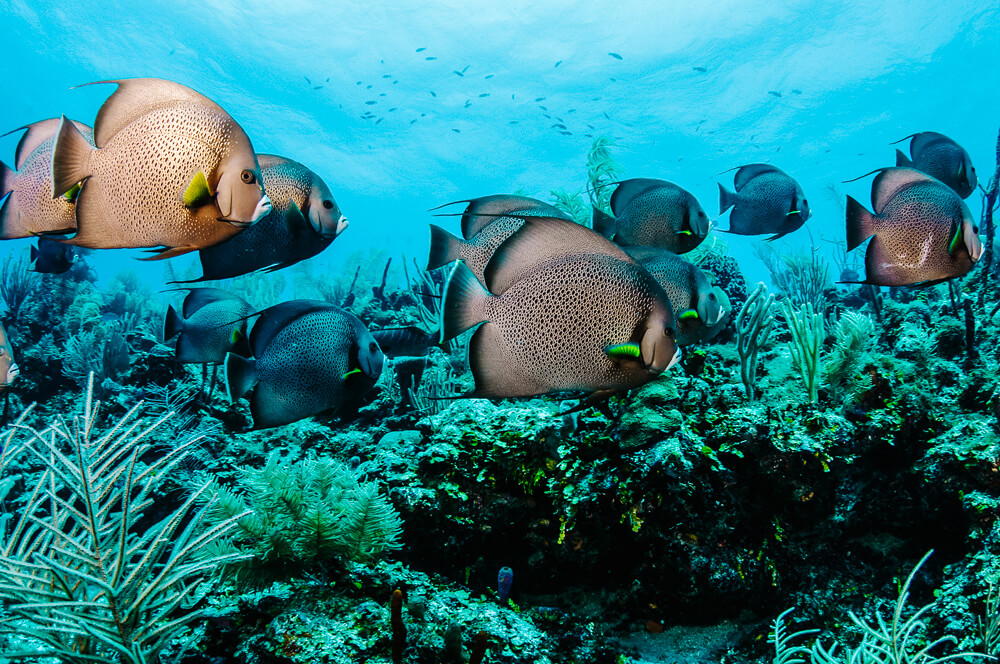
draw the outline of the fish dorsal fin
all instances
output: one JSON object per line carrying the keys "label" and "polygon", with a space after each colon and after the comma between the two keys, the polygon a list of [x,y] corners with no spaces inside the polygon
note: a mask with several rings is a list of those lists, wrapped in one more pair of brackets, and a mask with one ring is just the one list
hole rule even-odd
{"label": "fish dorsal fin", "polygon": [[494,253],[483,272],[488,290],[495,294],[502,294],[513,284],[540,264],[566,256],[589,254],[605,254],[631,263],[635,263],[619,246],[588,228],[567,220],[549,217],[523,217],[525,224],[501,245]]}
{"label": "fish dorsal fin", "polygon": [[502,194],[480,197],[469,201],[468,205],[462,214],[461,225],[463,237],[469,240],[503,215],[516,212],[524,213],[537,212],[539,216],[562,216],[561,212],[553,206],[533,198],[523,196]]}
{"label": "fish dorsal fin", "polygon": [[95,145],[99,148],[104,147],[109,139],[126,126],[148,112],[177,103],[195,103],[222,110],[217,104],[203,95],[181,84],[161,79],[149,78],[136,78],[93,82],[87,85],[106,83],[118,84],[117,90],[111,94],[101,107],[95,119],[94,130]]}
{"label": "fish dorsal fin", "polygon": [[258,164],[261,169],[282,165],[298,163],[290,159],[281,156],[269,154],[257,154]]}
{"label": "fish dorsal fin", "polygon": [[610,206],[615,217],[619,216],[627,205],[637,196],[653,188],[660,187],[672,184],[664,180],[645,178],[635,178],[620,182],[610,198]]}
{"label": "fish dorsal fin", "polygon": [[641,264],[645,262],[667,257],[675,257],[676,255],[667,250],[655,247],[637,246],[627,246],[622,249],[636,261]]}
{"label": "fish dorsal fin", "polygon": [[928,149],[934,143],[942,141],[958,146],[953,140],[942,134],[935,132],[921,132],[911,136],[910,149],[911,157],[915,158],[921,153]]}
{"label": "fish dorsal fin", "polygon": [[323,311],[335,311],[347,314],[340,307],[324,301],[316,300],[292,300],[267,308],[261,312],[250,333],[250,344],[254,357],[260,358],[272,340],[280,331],[299,318],[308,314]]}
{"label": "fish dorsal fin", "polygon": [[182,312],[184,319],[190,318],[192,315],[205,306],[214,302],[225,300],[236,300],[243,301],[242,298],[222,289],[205,287],[207,288],[194,288],[190,290],[183,303]]}
{"label": "fish dorsal fin", "polygon": [[756,163],[742,166],[737,171],[734,177],[734,185],[737,193],[752,179],[764,173],[773,172],[783,173],[784,172],[772,165],[763,163]]}
{"label": "fish dorsal fin", "polygon": [[872,185],[872,203],[875,215],[881,214],[886,204],[902,190],[921,182],[928,182],[937,183],[938,181],[932,177],[912,168],[898,167],[880,169],[879,173],[874,179]]}
{"label": "fish dorsal fin", "polygon": [[[54,118],[36,122],[8,132],[8,134],[23,130],[25,131],[18,143],[15,152],[15,170],[21,170],[28,156],[47,140],[53,138],[59,126],[60,118]],[[87,140],[93,143],[92,129],[85,124],[70,120]]]}

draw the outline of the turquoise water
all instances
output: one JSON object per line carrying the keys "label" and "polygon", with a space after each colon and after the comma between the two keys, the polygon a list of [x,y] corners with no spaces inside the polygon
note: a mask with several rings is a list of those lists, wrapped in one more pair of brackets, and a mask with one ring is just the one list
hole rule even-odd
{"label": "turquoise water", "polygon": [[[9,526],[26,514],[46,523],[61,551],[26,543],[80,573],[67,609],[80,624],[120,624],[75,551],[89,545],[88,528],[43,492],[47,482],[82,505],[92,497],[72,481],[77,455],[58,457],[18,444],[19,436],[85,412],[96,432],[115,426],[137,402],[151,420],[176,412],[142,447],[127,435],[85,449],[118,450],[101,499],[113,503],[122,492],[151,497],[152,504],[116,504],[101,512],[130,543],[168,522],[190,523],[183,499],[197,489],[222,501],[229,518],[251,509],[256,518],[229,522],[208,556],[235,545],[248,559],[228,567],[214,558],[195,606],[178,605],[149,624],[190,618],[192,630],[148,649],[148,661],[221,662],[653,664],[847,663],[851,648],[863,648],[863,628],[886,616],[915,568],[908,607],[932,606],[906,651],[945,635],[935,653],[1000,651],[1000,493],[1000,367],[996,260],[987,282],[982,261],[956,281],[924,289],[884,288],[877,308],[868,288],[836,285],[844,259],[847,195],[870,207],[871,178],[848,181],[894,163],[895,142],[916,132],[941,132],[966,148],[985,188],[998,165],[1000,2],[501,2],[341,3],[295,2],[48,3],[0,0],[0,133],[62,114],[90,125],[114,86],[84,84],[128,78],[163,78],[191,87],[220,104],[245,130],[256,150],[300,161],[324,180],[351,225],[322,254],[266,276],[211,284],[241,295],[191,326],[176,347],[162,334],[191,320],[169,282],[199,275],[198,253],[145,263],[139,249],[97,249],[84,256],[94,274],[44,275],[17,311],[6,301],[0,367],[9,348],[21,370],[16,383],[0,382],[4,426],[37,401],[0,450],[0,543],[25,534]],[[555,190],[576,194],[588,217],[588,150],[606,140],[621,177],[671,180],[694,194],[714,223],[710,239],[693,255],[735,303],[716,338],[677,348],[656,337],[657,369],[592,409],[570,401],[598,388],[490,394],[514,398],[462,399],[480,383],[465,349],[468,334],[437,350],[443,271],[423,278],[431,222],[459,235],[458,218],[435,216],[443,204],[504,192],[555,202]],[[719,214],[719,183],[732,189],[734,167],[756,162],[773,163],[802,185],[812,214],[803,227],[774,242],[770,269],[761,258],[763,236],[728,235],[728,214]],[[590,330],[565,326],[546,336],[543,315],[512,344],[539,351],[513,370],[583,356],[582,364],[646,362],[646,336],[591,343]],[[253,348],[254,358],[237,358],[261,308],[321,296],[349,310],[261,325],[279,349]],[[733,314],[760,280],[779,297],[751,362]],[[10,611],[19,606],[11,550],[0,550],[0,622],[21,634],[0,642],[0,657],[39,644]],[[776,652],[766,637],[787,607],[796,608],[787,629],[822,628],[821,644],[843,643],[836,657],[818,655],[811,634],[789,642],[812,650]],[[407,360],[384,356],[365,329],[383,332],[421,320],[429,334]],[[779,259],[816,255],[830,266],[814,292],[771,278]],[[119,658],[84,631],[41,629],[67,661],[84,649],[101,662]],[[139,587],[166,563],[163,554],[121,563]],[[326,371],[321,388],[297,390],[303,356]],[[204,341],[222,368],[176,361]],[[168,473],[155,464],[195,434],[203,435]],[[27,256],[32,240],[0,240],[0,258]],[[139,468],[159,469],[134,485],[120,466],[134,452]],[[643,298],[614,293],[577,317]],[[0,137],[0,160],[10,165],[20,133]],[[32,567],[37,593],[52,592],[51,569]],[[478,286],[471,276],[451,301],[463,306]],[[984,196],[976,190],[965,202],[978,223]],[[59,446],[87,436],[61,424]],[[857,268],[867,251],[858,247],[846,261]],[[810,342],[819,360],[799,367]],[[375,291],[389,258],[389,285]],[[488,634],[485,660],[474,638]],[[280,386],[254,402],[268,380]]]}

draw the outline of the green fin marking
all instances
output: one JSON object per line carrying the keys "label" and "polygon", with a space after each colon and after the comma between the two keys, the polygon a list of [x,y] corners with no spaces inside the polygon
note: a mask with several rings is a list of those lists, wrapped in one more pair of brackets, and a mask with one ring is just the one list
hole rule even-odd
{"label": "green fin marking", "polygon": [[352,375],[357,373],[361,373],[361,371],[359,368],[355,368],[342,376],[342,380],[345,380]]}
{"label": "green fin marking", "polygon": [[950,241],[948,250],[950,254],[954,254],[962,242],[963,236],[962,227],[961,223],[957,223],[953,236]]}
{"label": "green fin marking", "polygon": [[786,212],[786,216],[789,216],[793,214],[800,214],[800,210],[793,210],[787,213]]}
{"label": "green fin marking", "polygon": [[636,343],[631,342],[627,343],[610,345],[604,348],[604,352],[611,358],[616,359],[627,357],[634,358],[640,357],[641,351],[640,346]]}
{"label": "green fin marking", "polygon": [[690,309],[682,312],[679,317],[680,320],[698,319],[699,316],[696,310]]}
{"label": "green fin marking", "polygon": [[63,195],[66,200],[71,202],[75,202],[82,188],[81,183],[77,183],[71,188]]}
{"label": "green fin marking", "polygon": [[964,170],[964,162],[960,162],[957,171],[956,175],[960,180],[963,176]]}
{"label": "green fin marking", "polygon": [[694,234],[690,231],[688,230],[682,230],[677,233],[677,235],[690,235]]}
{"label": "green fin marking", "polygon": [[233,330],[231,337],[231,344],[235,344],[240,340],[241,334],[239,328]]}
{"label": "green fin marking", "polygon": [[205,175],[201,170],[194,177],[184,194],[183,199],[184,205],[190,208],[199,207],[210,202],[214,195],[211,191]]}

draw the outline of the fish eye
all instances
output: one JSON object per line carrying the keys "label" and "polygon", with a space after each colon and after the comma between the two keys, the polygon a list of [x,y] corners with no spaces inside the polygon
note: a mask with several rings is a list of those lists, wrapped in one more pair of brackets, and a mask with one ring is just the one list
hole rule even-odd
{"label": "fish eye", "polygon": [[979,234],[979,230],[978,226],[974,225],[973,226],[973,230],[974,234]]}
{"label": "fish eye", "polygon": [[379,350],[378,346],[376,342],[372,341],[369,345],[369,351],[373,353],[377,352]]}
{"label": "fish eye", "polygon": [[324,200],[322,204],[324,208],[328,210],[333,208],[333,202],[329,200]]}
{"label": "fish eye", "polygon": [[254,183],[256,179],[255,175],[252,171],[248,169],[244,169],[240,175],[242,182],[246,184],[250,184]]}

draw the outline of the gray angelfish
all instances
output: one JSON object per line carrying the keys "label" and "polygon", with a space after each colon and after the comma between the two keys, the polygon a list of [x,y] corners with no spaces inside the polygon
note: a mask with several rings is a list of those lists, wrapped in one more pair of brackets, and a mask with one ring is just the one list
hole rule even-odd
{"label": "gray angelfish", "polygon": [[704,341],[721,331],[729,314],[728,299],[720,288],[713,286],[707,274],[696,265],[674,253],[653,247],[625,247],[626,252],[651,274],[663,288],[671,303],[677,330],[676,342],[681,346]]}
{"label": "gray angelfish", "polygon": [[[52,149],[55,135],[61,119],[57,118],[37,122],[14,131],[24,131],[15,151],[15,170],[0,162],[0,239],[26,238],[40,235],[72,233],[76,229],[75,200],[80,188],[75,186],[60,196],[52,197]],[[93,145],[93,132],[90,127],[79,122],[71,121],[85,141]]]}
{"label": "gray angelfish", "polygon": [[180,315],[171,305],[167,310],[164,326],[164,338],[169,339],[179,334],[176,346],[176,359],[183,363],[215,364],[224,362],[228,352],[248,356],[250,352],[246,334],[248,318],[254,310],[245,300],[226,291],[214,288],[194,288],[186,295]]}
{"label": "gray angelfish", "polygon": [[691,251],[703,241],[711,229],[711,223],[699,202],[692,194],[675,184],[664,180],[642,178],[622,181],[611,196],[610,205],[614,216],[610,216],[595,207],[593,214],[594,230],[624,246],[644,246],[657,247],[679,254]]}
{"label": "gray angelfish", "polygon": [[970,156],[966,150],[949,137],[935,132],[920,132],[896,141],[897,143],[910,138],[910,158],[897,149],[896,154],[896,166],[915,168],[939,180],[957,192],[960,197],[967,198],[975,190],[977,183],[977,175]]}
{"label": "gray angelfish", "polygon": [[274,155],[258,154],[265,192],[271,201],[271,211],[256,223],[225,242],[201,249],[199,253],[203,274],[200,278],[181,283],[229,278],[261,270],[268,272],[284,268],[318,254],[331,244],[347,227],[348,223],[325,182],[311,170],[295,161]]}
{"label": "gray angelfish", "polygon": [[566,390],[580,390],[592,393],[586,404],[646,383],[676,363],[680,354],[674,339],[674,322],[668,297],[653,277],[613,243],[581,225],[558,219],[526,219],[522,228],[499,248],[485,270],[487,290],[463,263],[455,265],[445,289],[442,318],[442,340],[447,340],[478,324],[469,346],[469,361],[476,387],[468,396],[499,398],[537,395]]}
{"label": "gray angelfish", "polygon": [[410,326],[397,328],[386,328],[370,331],[385,355],[390,358],[403,357],[419,357],[427,355],[431,348],[436,347],[441,348],[440,337],[439,333],[430,333],[417,326]]}
{"label": "gray angelfish", "polygon": [[729,232],[742,235],[775,234],[766,241],[773,241],[801,227],[811,214],[808,203],[799,184],[787,174],[772,165],[759,163],[741,166],[734,176],[735,194],[720,184],[720,215],[732,207]]}
{"label": "gray angelfish", "polygon": [[294,300],[276,305],[263,311],[251,330],[249,342],[254,356],[250,360],[230,352],[226,361],[227,388],[231,399],[236,400],[250,392],[250,408],[255,429],[275,427],[341,408],[345,403],[369,390],[375,383],[382,371],[384,356],[373,336],[356,316],[325,301]]}
{"label": "gray angelfish", "polygon": [[462,235],[467,240],[472,238],[499,218],[509,214],[517,216],[542,216],[562,218],[567,218],[563,212],[554,206],[534,198],[519,195],[507,194],[498,194],[451,202],[432,209],[437,209],[458,203],[469,203],[461,215],[461,223]]}
{"label": "gray angelfish", "polygon": [[76,256],[74,248],[57,241],[43,237],[39,237],[36,245],[32,245],[30,249],[30,260],[32,264],[32,268],[35,272],[49,274],[61,274],[66,272],[75,264]]}
{"label": "gray angelfish", "polygon": [[865,255],[866,278],[861,283],[883,286],[930,285],[967,274],[983,254],[983,248],[975,222],[968,207],[953,189],[915,168],[880,168],[872,184],[872,203],[874,214],[853,198],[846,196],[847,249],[851,251],[871,236]]}

